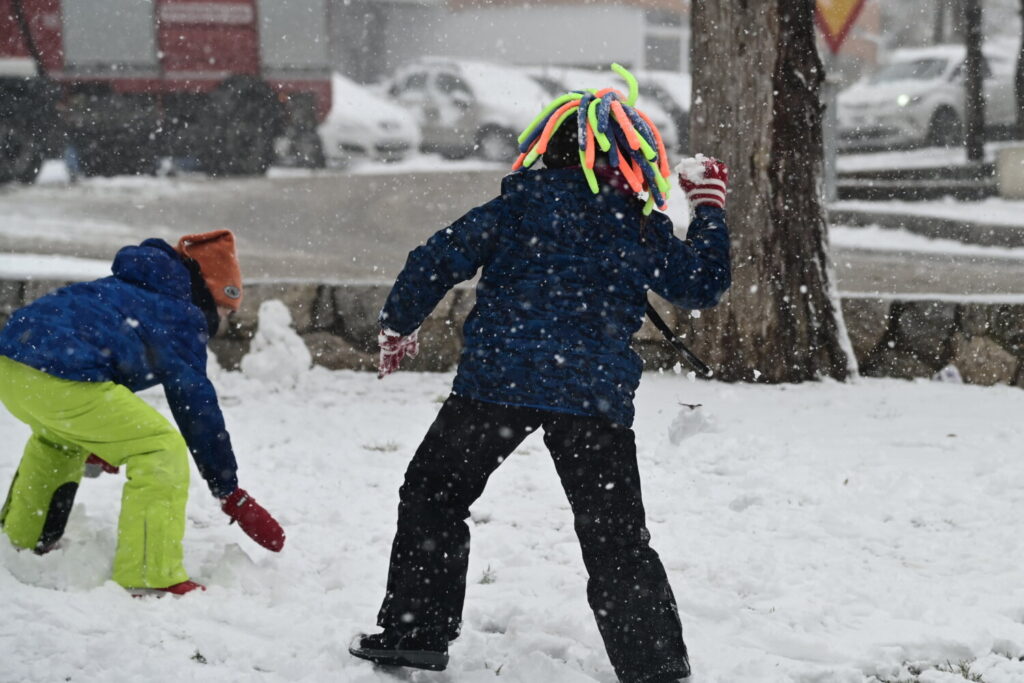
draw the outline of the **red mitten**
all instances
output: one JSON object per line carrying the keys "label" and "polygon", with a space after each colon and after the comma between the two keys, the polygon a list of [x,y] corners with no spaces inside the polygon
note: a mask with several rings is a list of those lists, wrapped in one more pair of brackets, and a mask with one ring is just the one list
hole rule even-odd
{"label": "red mitten", "polygon": [[279,552],[283,547],[285,540],[285,535],[282,528],[266,509],[259,505],[245,490],[239,488],[222,501],[222,511],[232,519],[232,523],[237,521],[245,533],[262,546],[274,552]]}
{"label": "red mitten", "polygon": [[679,161],[675,169],[678,174],[679,184],[686,194],[691,206],[708,205],[724,209],[728,182],[728,169],[725,164],[715,159],[700,154]]}
{"label": "red mitten", "polygon": [[94,454],[90,454],[85,461],[86,465],[92,465],[100,467],[104,473],[117,474],[119,471],[119,467],[112,465]]}
{"label": "red mitten", "polygon": [[411,334],[404,336],[389,329],[382,329],[378,336],[378,343],[380,347],[380,354],[378,372],[378,379],[397,371],[401,361],[407,355],[413,358],[417,356],[419,350],[418,331],[414,330]]}

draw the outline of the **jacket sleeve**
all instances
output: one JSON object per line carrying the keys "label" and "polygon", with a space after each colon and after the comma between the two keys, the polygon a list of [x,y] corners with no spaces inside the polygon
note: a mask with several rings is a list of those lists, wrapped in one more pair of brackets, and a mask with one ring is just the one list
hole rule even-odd
{"label": "jacket sleeve", "polygon": [[457,284],[473,277],[479,268],[489,260],[497,242],[497,232],[509,211],[507,203],[501,196],[473,209],[446,228],[437,232],[424,244],[410,252],[405,265],[388,296],[379,318],[380,325],[406,336],[417,329],[449,290]]}
{"label": "jacket sleeve", "polygon": [[669,232],[658,232],[654,264],[650,276],[650,286],[652,290],[675,305],[688,310],[711,308],[716,305],[731,284],[730,245],[724,209],[702,205],[697,207],[685,241],[675,237]]}
{"label": "jacket sleeve", "polygon": [[167,353],[159,364],[163,373],[162,382],[171,411],[198,468],[214,496],[220,498],[228,496],[238,487],[237,476],[237,464],[215,390],[205,373],[206,355],[205,347],[189,354],[194,358],[187,359],[177,354]]}

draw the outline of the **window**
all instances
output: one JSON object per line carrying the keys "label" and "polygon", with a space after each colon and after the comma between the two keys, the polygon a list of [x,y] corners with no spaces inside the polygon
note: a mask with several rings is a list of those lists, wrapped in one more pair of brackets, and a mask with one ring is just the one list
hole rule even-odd
{"label": "window", "polygon": [[459,77],[449,73],[439,73],[436,79],[436,85],[439,91],[447,95],[463,94],[471,97],[472,93],[469,87]]}
{"label": "window", "polygon": [[650,26],[671,27],[680,27],[683,25],[682,14],[678,11],[659,9],[647,9],[645,12],[646,23]]}
{"label": "window", "polygon": [[390,89],[389,94],[394,97],[406,92],[413,91],[421,91],[425,90],[427,80],[427,76],[425,72],[415,72],[405,77],[401,82]]}
{"label": "window", "polygon": [[645,64],[647,69],[658,70],[679,71],[682,67],[682,42],[680,36],[664,35],[647,35],[645,43]]}

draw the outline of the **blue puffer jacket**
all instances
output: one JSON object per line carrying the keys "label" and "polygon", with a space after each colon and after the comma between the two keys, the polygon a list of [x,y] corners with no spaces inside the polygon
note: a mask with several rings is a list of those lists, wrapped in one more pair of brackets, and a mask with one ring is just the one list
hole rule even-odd
{"label": "blue puffer jacket", "polygon": [[501,196],[471,211],[411,253],[381,312],[381,325],[406,335],[417,328],[451,287],[470,278],[482,267],[475,306],[464,324],[465,341],[453,390],[456,394],[483,401],[606,418],[628,427],[634,418],[633,398],[640,379],[643,364],[629,342],[644,320],[648,288],[683,309],[713,307],[730,285],[729,239],[723,210],[699,206],[685,242],[673,236],[671,220],[661,214],[652,214],[641,235],[641,203],[606,184],[599,195],[592,194],[579,167],[519,172],[503,178]]}
{"label": "blue puffer jacket", "polygon": [[227,496],[237,488],[236,461],[213,386],[206,375],[208,326],[202,311],[191,302],[190,273],[172,247],[162,240],[148,239],[139,246],[127,246],[118,252],[111,268],[114,276],[62,288],[14,312],[0,334],[0,354],[57,377],[78,381],[119,383],[135,392],[162,383],[171,410],[200,472],[216,497]]}

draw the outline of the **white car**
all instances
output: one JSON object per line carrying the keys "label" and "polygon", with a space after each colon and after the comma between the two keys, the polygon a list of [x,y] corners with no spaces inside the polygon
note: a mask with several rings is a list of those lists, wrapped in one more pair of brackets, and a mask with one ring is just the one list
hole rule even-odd
{"label": "white car", "polygon": [[404,109],[366,87],[356,83],[336,72],[332,77],[332,108],[324,122],[317,129],[321,139],[325,158],[328,164],[344,166],[354,159],[364,158],[388,162],[401,160],[418,150],[421,140],[421,134],[414,116]]}
{"label": "white car", "polygon": [[[966,52],[963,45],[942,45],[933,47],[895,50],[877,71],[839,94],[837,112],[841,148],[881,148],[916,145],[952,146],[963,143],[965,113],[964,61]],[[998,129],[1013,125],[1015,117],[1013,74],[1014,66],[1012,59],[986,50],[983,63],[986,128]]]}
{"label": "white car", "polygon": [[383,85],[388,95],[417,117],[422,133],[422,150],[438,152],[449,158],[460,158],[475,155],[487,160],[511,164],[518,155],[516,138],[550,100],[544,89],[525,74],[515,68],[480,61],[434,57],[425,57],[401,68]]}
{"label": "white car", "polygon": [[677,136],[677,149],[684,153],[689,147],[689,120],[691,97],[691,77],[689,73],[653,70],[633,72],[639,81],[641,108],[648,98],[654,98],[663,109],[668,113],[675,125]]}
{"label": "white car", "polygon": [[[615,87],[626,93],[627,86],[621,78],[610,70],[602,72],[576,68],[553,66],[539,66],[537,67],[525,67],[525,71],[545,87],[551,99],[574,89],[585,88]],[[673,152],[680,150],[679,122],[665,107],[661,99],[665,94],[656,77],[644,78],[642,74],[636,73],[639,89],[638,107],[649,116],[657,128],[668,151]]]}

